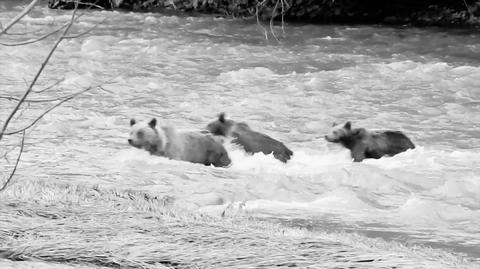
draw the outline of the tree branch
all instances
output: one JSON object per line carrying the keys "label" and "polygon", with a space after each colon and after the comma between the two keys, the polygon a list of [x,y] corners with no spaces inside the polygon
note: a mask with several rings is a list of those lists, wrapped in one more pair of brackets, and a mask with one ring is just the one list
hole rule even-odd
{"label": "tree branch", "polygon": [[9,184],[15,173],[21,158],[23,152],[25,136],[25,131],[23,131],[22,136],[21,144],[19,153],[14,167],[9,176],[3,185],[0,189],[0,192],[2,192],[7,186]]}
{"label": "tree branch", "polygon": [[40,68],[36,74],[30,85],[18,102],[17,104],[4,123],[2,128],[0,131],[0,139],[1,141],[8,125],[14,116],[17,112],[24,101],[30,93],[44,69],[46,65],[57,48],[60,43],[64,38],[73,24],[75,20],[75,16],[77,11],[78,3],[76,3],[76,7],[72,15],[70,22],[66,27],[63,33],[59,38],[52,48],[48,54],[46,58],[42,63]]}
{"label": "tree branch", "polygon": [[5,132],[4,135],[11,135],[23,132],[33,126],[47,114],[54,109],[64,103],[74,98],[79,95],[88,91],[92,89],[92,87],[88,87],[88,88],[73,94],[63,99],[59,102],[52,106],[48,109],[46,110],[33,121],[30,124],[23,128],[10,132]]}
{"label": "tree branch", "polygon": [[276,15],[276,12],[278,7],[279,1],[281,1],[282,0],[277,0],[275,4],[275,6],[272,12],[270,20],[270,30],[272,35],[278,43],[279,41],[279,40],[276,35],[274,29],[274,19]]}
{"label": "tree branch", "polygon": [[0,32],[0,36],[5,33],[14,25],[26,15],[27,15],[40,0],[32,0],[32,2],[20,13],[7,24]]}
{"label": "tree branch", "polygon": [[81,33],[74,35],[65,36],[64,38],[67,39],[77,38],[89,33],[90,32],[96,28],[106,20],[106,18],[103,19],[103,20],[95,24],[94,26],[87,30]]}
{"label": "tree branch", "polygon": [[105,10],[105,8],[101,6],[96,4],[98,1],[98,0],[94,3],[91,3],[79,1],[80,3],[80,4],[88,6],[89,9],[93,7],[103,10]]}
{"label": "tree branch", "polygon": [[[40,37],[20,42],[12,43],[1,43],[0,41],[0,45],[7,46],[16,46],[25,45],[37,42],[57,33],[70,24],[72,22],[68,22],[63,25],[57,29],[44,35]],[[77,22],[79,18],[83,16],[85,14],[80,14],[75,18],[75,22]],[[87,30],[87,33],[92,30],[98,26],[98,24],[96,24],[96,25],[91,28],[93,29]],[[72,38],[74,37],[66,36],[63,38]],[[77,35],[79,36],[84,35],[84,33]],[[106,20],[104,19],[103,19],[99,24]],[[11,33],[7,33],[5,34],[12,35],[12,33]],[[16,35],[20,35],[19,33]],[[34,33],[36,32],[31,32]]]}
{"label": "tree branch", "polygon": [[61,82],[65,80],[65,78],[61,79],[58,80],[54,83],[49,86],[46,87],[40,90],[34,91],[36,90],[32,90],[32,92],[37,93],[41,93],[48,90],[48,89],[52,89],[51,88],[56,86],[57,85]]}
{"label": "tree branch", "polygon": [[[63,99],[68,98],[76,94],[70,94],[68,95],[67,95],[55,98],[45,99],[25,99],[24,102],[27,103],[43,103],[50,102],[59,101]],[[9,100],[18,101],[21,99],[16,97],[10,96],[0,96],[0,99],[4,99]]]}
{"label": "tree branch", "polygon": [[7,46],[16,46],[25,45],[37,42],[42,40],[48,37],[57,33],[69,24],[70,23],[67,23],[55,30],[40,37],[33,39],[27,40],[22,42],[10,43],[4,43],[0,42],[0,45]]}
{"label": "tree branch", "polygon": [[256,17],[257,25],[261,27],[260,28],[263,30],[265,37],[265,39],[268,40],[268,32],[265,27],[264,28],[261,22],[260,23],[259,14],[259,5],[258,5],[255,7],[256,11]]}

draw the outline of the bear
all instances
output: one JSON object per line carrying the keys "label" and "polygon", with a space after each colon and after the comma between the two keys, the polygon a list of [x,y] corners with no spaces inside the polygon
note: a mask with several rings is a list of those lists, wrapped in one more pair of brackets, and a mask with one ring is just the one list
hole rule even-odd
{"label": "bear", "polygon": [[229,137],[233,137],[232,143],[242,146],[247,153],[254,153],[261,152],[265,154],[269,154],[273,153],[274,157],[282,162],[286,163],[290,159],[293,154],[293,152],[282,143],[274,139],[267,135],[254,131],[245,123],[225,119],[225,113],[221,113],[218,117],[218,119],[210,123],[206,127],[207,131],[215,135]]}
{"label": "bear", "polygon": [[413,149],[416,147],[413,143],[406,135],[399,131],[368,131],[363,128],[351,128],[351,122],[349,121],[342,126],[334,124],[331,133],[325,136],[325,138],[328,142],[341,143],[345,148],[349,149],[354,162],[360,162],[367,158],[371,158],[378,159],[386,155],[389,156],[393,156],[409,149]]}
{"label": "bear", "polygon": [[170,159],[185,161],[195,163],[200,163],[206,165],[212,165],[216,167],[226,167],[230,165],[231,161],[227,152],[222,143],[210,134],[202,134],[197,132],[181,131],[176,131],[173,127],[167,126],[157,127],[157,120],[154,118],[148,122],[144,121],[138,122],[134,119],[130,120],[131,131],[129,136],[128,143],[132,146],[145,149],[151,154],[166,157]]}

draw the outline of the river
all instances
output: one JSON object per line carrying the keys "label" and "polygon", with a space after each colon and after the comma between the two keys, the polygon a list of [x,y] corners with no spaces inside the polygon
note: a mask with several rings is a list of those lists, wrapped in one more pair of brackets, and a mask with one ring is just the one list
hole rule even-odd
{"label": "river", "polygon": [[[304,25],[286,24],[283,31],[279,24],[274,27],[278,42],[272,35],[268,25],[261,26],[251,21],[210,17],[188,17],[158,14],[88,11],[74,27],[73,32],[83,32],[105,18],[103,23],[88,34],[62,42],[40,79],[38,89],[60,79],[56,89],[65,93],[108,81],[101,90],[97,89],[80,96],[49,113],[28,135],[18,177],[57,182],[134,190],[172,198],[177,206],[197,213],[220,214],[228,205],[227,216],[250,216],[290,227],[305,228],[311,231],[356,233],[362,236],[429,247],[480,262],[480,34],[475,30],[457,29],[338,25]],[[128,146],[129,118],[146,119],[156,117],[159,123],[183,129],[201,130],[221,112],[226,112],[227,118],[246,122],[252,127],[284,142],[295,154],[286,165],[263,153],[250,156],[231,145],[226,144],[234,164],[227,168],[217,168],[165,159]],[[418,147],[393,157],[352,164],[348,151],[337,144],[329,144],[323,138],[333,122],[351,121],[355,128],[402,130]],[[53,39],[48,39],[26,46],[0,47],[0,93],[19,96],[52,46]],[[70,12],[38,7],[14,30],[45,31],[68,21]],[[21,7],[0,4],[0,18],[12,17]],[[14,103],[1,100],[0,112],[2,121]],[[34,104],[23,116],[31,119],[45,107]],[[18,36],[9,36],[4,42],[18,40]],[[48,91],[38,97],[51,97]],[[24,120],[11,127],[23,126]]]}

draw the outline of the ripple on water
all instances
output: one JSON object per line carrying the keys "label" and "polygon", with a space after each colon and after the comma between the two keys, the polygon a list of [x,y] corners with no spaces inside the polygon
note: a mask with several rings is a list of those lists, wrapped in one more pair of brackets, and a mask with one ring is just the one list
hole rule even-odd
{"label": "ripple on water", "polygon": [[[173,198],[176,204],[194,211],[260,216],[318,222],[316,229],[332,226],[341,229],[403,241],[385,234],[401,234],[414,242],[442,248],[479,258],[477,248],[471,246],[480,241],[479,156],[480,75],[479,60],[462,56],[460,51],[466,48],[470,51],[478,50],[479,37],[440,33],[433,29],[394,29],[386,27],[304,26],[287,26],[285,38],[279,43],[266,42],[256,25],[240,23],[236,20],[109,12],[92,12],[83,16],[84,23],[78,25],[79,31],[86,30],[102,16],[108,17],[108,21],[88,35],[62,43],[46,73],[41,78],[40,85],[46,85],[62,77],[61,90],[67,92],[115,77],[105,88],[75,99],[46,116],[29,136],[21,175],[72,184],[83,183],[121,189],[131,189]],[[131,147],[125,142],[129,131],[128,121],[130,117],[146,118],[157,117],[161,123],[192,130],[200,130],[220,112],[284,142],[296,153],[288,164],[280,163],[270,155],[257,154],[249,155],[231,144],[226,145],[234,164],[228,168],[216,168],[165,159]],[[403,130],[418,147],[390,158],[352,163],[349,152],[338,145],[329,144],[323,139],[333,121],[344,122],[348,120],[360,128]],[[24,86],[23,78],[31,78],[49,49],[51,40],[45,40],[27,48],[15,47],[0,50],[0,60],[4,67],[0,76],[2,90],[20,95]],[[26,17],[25,24],[34,28],[58,26],[70,17],[66,13],[59,16],[56,12],[39,7],[40,17]],[[13,103],[0,101],[0,112],[4,116]],[[43,107],[32,106],[31,112],[24,115],[32,120]],[[451,46],[442,46],[438,52],[430,50],[436,40]]]}

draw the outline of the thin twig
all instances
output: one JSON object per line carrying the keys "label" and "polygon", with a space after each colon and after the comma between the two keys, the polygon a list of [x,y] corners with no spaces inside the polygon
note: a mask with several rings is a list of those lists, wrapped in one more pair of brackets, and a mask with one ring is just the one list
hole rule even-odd
{"label": "thin twig", "polygon": [[32,0],[32,2],[20,13],[7,24],[0,32],[0,36],[5,33],[14,25],[26,15],[27,15],[40,0]]}
{"label": "thin twig", "polygon": [[[100,89],[110,93],[112,92],[105,89],[104,89],[103,85],[108,84],[116,78],[118,77],[118,76],[109,79],[95,86],[91,86],[85,89],[72,94],[67,96],[61,97],[65,99],[62,99],[57,103],[45,111],[27,126],[18,130],[10,132],[5,132],[4,136],[5,135],[13,135],[28,129],[32,127],[48,113],[57,107],[66,102],[82,94],[95,88],[100,88]],[[120,76],[123,72],[119,74]]]}
{"label": "thin twig", "polygon": [[103,10],[105,10],[105,8],[101,6],[96,4],[99,1],[94,2],[96,3],[91,3],[79,1],[80,3],[81,4],[86,6],[90,6],[87,8],[89,9],[93,7]]}
{"label": "thin twig", "polygon": [[[66,95],[59,97],[47,99],[25,99],[24,102],[27,103],[42,103],[58,101],[69,98],[73,96],[76,96],[89,90],[92,88],[99,88],[107,92],[112,92],[103,88],[101,85],[107,84],[112,80],[107,80],[109,81],[106,81],[101,84],[94,87],[88,87],[87,90],[83,90],[75,93]],[[18,101],[21,99],[16,97],[10,96],[0,96],[0,99],[2,99]],[[56,83],[57,85],[60,81]]]}
{"label": "thin twig", "polygon": [[101,85],[99,86],[97,86],[97,87],[106,92],[113,94],[113,92],[109,90],[107,90]]}
{"label": "thin twig", "polygon": [[284,0],[280,0],[282,5],[281,21],[281,26],[282,32],[285,38],[284,18],[285,10],[284,4]]}
{"label": "thin twig", "polygon": [[[67,95],[55,98],[45,99],[25,99],[24,102],[27,103],[43,103],[50,102],[59,101],[63,99],[68,98],[73,95],[76,95],[74,94],[70,94],[68,95]],[[21,99],[16,97],[10,96],[0,96],[0,99],[4,99],[9,100],[18,101]]]}
{"label": "thin twig", "polygon": [[10,154],[16,147],[17,146],[13,147],[9,149],[8,150],[5,146],[4,151],[5,151],[2,157],[9,165],[10,161],[8,158],[8,154]]}
{"label": "thin twig", "polygon": [[106,18],[103,19],[103,20],[95,24],[94,26],[87,30],[81,33],[74,35],[65,36],[64,38],[67,39],[77,38],[87,34],[89,33],[96,28],[106,20]]}
{"label": "thin twig", "polygon": [[66,79],[64,78],[59,80],[58,80],[54,83],[40,90],[36,90],[38,91],[33,90],[32,92],[37,93],[41,93],[50,89],[54,87]]}
{"label": "thin twig", "polygon": [[32,31],[30,32],[13,32],[3,33],[6,35],[12,36],[16,35],[18,36],[22,35],[33,34],[37,33],[37,31]]}
{"label": "thin twig", "polygon": [[48,37],[57,33],[69,24],[70,23],[67,23],[57,29],[42,36],[37,38],[24,41],[20,42],[10,43],[4,43],[0,42],[0,45],[7,46],[18,46],[25,45],[37,42],[42,40]]}
{"label": "thin twig", "polygon": [[89,87],[85,89],[69,96],[52,106],[41,114],[33,121],[30,124],[23,128],[10,132],[5,132],[4,135],[11,135],[19,133],[28,129],[32,127],[48,113],[57,107],[66,102],[74,98],[79,95],[92,89],[92,87]]}
{"label": "thin twig", "polygon": [[471,11],[470,5],[469,7],[466,1],[467,0],[463,0],[464,3],[468,13],[471,18],[473,15]]}
{"label": "thin twig", "polygon": [[275,4],[274,10],[273,11],[271,15],[270,22],[270,30],[272,35],[275,39],[278,43],[279,41],[279,40],[275,34],[274,27],[273,29],[274,25],[274,20],[276,13],[276,11],[278,7],[279,0],[277,0]]}
{"label": "thin twig", "polygon": [[[68,22],[66,23],[57,29],[44,35],[40,37],[24,41],[20,42],[12,43],[0,43],[0,45],[7,46],[16,46],[25,45],[37,42],[42,40],[52,35],[57,33],[64,28],[70,24],[72,22]],[[76,16],[75,21],[76,22],[85,14],[83,13]],[[14,35],[11,33],[5,33],[9,35]],[[99,25],[95,25],[93,28],[97,27]],[[70,37],[63,37],[66,38],[72,38]],[[17,35],[20,35],[20,33],[17,33]],[[34,33],[36,32],[32,32],[30,33]],[[103,22],[105,19],[102,21]]]}
{"label": "thin twig", "polygon": [[254,8],[256,8],[256,15],[257,25],[259,25],[264,32],[265,38],[267,41],[268,39],[268,32],[265,27],[264,28],[260,21],[259,16],[259,14],[258,5]]}
{"label": "thin twig", "polygon": [[5,189],[12,179],[15,173],[21,158],[23,152],[25,137],[25,129],[22,134],[22,138],[20,148],[16,162],[14,167],[11,172],[9,176],[3,185],[0,189],[0,193],[1,192]]}
{"label": "thin twig", "polygon": [[52,48],[43,62],[40,68],[36,74],[30,85],[18,102],[17,104],[6,120],[0,132],[0,140],[2,139],[8,125],[14,116],[17,112],[24,101],[32,90],[38,79],[42,73],[46,65],[57,48],[60,43],[64,38],[73,24],[75,20],[75,16],[77,11],[78,4],[76,1],[76,7],[72,15],[70,22],[65,29],[63,33],[59,38]]}

